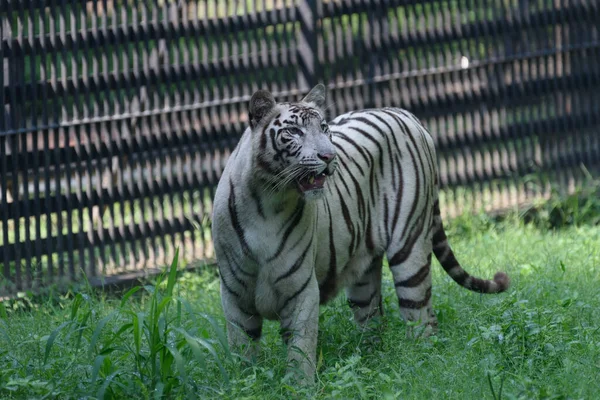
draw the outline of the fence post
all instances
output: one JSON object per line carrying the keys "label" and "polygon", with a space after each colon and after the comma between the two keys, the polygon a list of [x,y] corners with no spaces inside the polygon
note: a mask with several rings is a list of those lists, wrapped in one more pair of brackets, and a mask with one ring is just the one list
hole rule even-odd
{"label": "fence post", "polygon": [[300,24],[300,29],[297,33],[297,39],[296,43],[297,47],[298,75],[298,89],[301,91],[307,91],[319,82],[319,71],[317,47],[317,0],[297,0],[298,4],[297,8],[298,20]]}

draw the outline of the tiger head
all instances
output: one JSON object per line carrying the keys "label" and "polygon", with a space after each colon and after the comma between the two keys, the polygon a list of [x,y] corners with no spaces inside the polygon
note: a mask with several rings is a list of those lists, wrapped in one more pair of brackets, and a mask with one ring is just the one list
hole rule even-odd
{"label": "tiger head", "polygon": [[316,199],[323,195],[325,182],[328,176],[333,174],[336,168],[336,151],[331,139],[331,134],[325,118],[325,87],[321,83],[312,89],[306,97],[297,103],[276,103],[271,93],[259,89],[251,98],[249,110],[250,127],[252,131],[253,154],[257,177],[266,184],[268,189],[273,192],[294,189],[306,199]]}

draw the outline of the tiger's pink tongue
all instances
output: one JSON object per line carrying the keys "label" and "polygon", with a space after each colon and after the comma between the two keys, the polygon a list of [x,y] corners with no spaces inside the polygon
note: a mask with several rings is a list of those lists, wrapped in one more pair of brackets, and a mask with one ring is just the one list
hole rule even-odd
{"label": "tiger's pink tongue", "polygon": [[319,189],[323,188],[324,183],[326,178],[324,174],[320,174],[316,176],[311,176],[298,181],[299,186],[301,191],[303,192],[311,190]]}

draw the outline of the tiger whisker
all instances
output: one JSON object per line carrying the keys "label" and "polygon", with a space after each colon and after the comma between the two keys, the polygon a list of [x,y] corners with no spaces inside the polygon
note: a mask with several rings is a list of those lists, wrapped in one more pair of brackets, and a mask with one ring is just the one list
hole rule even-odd
{"label": "tiger whisker", "polygon": [[278,182],[282,179],[285,179],[288,175],[293,174],[297,171],[301,169],[300,165],[295,164],[287,167],[271,178],[268,182],[269,184]]}
{"label": "tiger whisker", "polygon": [[292,181],[297,178],[303,173],[303,169],[301,165],[296,164],[286,168],[276,175],[272,176],[274,177],[268,181],[268,190],[266,194],[269,198],[280,189],[288,185]]}
{"label": "tiger whisker", "polygon": [[269,178],[266,182],[267,186],[271,186],[272,184],[277,183],[283,178],[289,174],[293,173],[295,169],[299,169],[299,165],[292,165],[288,167],[287,167],[278,173]]}

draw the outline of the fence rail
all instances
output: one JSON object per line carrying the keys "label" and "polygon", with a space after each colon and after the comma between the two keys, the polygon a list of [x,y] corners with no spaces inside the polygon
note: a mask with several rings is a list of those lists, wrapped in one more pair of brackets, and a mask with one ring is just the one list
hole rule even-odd
{"label": "fence rail", "polygon": [[595,0],[227,0],[163,0],[28,1],[0,0],[0,233],[0,297],[20,291],[79,280],[84,275],[94,278],[127,276],[167,264],[177,246],[184,261],[211,261],[210,214],[214,189],[228,156],[247,125],[247,103],[254,90],[267,87],[279,100],[297,100],[319,81],[328,85],[331,117],[353,109],[396,105],[414,112],[431,131],[438,149],[443,212],[449,216],[470,208],[494,210],[515,206],[546,195],[551,184],[569,189],[582,182],[582,166],[594,175],[600,168],[600,4]]}

